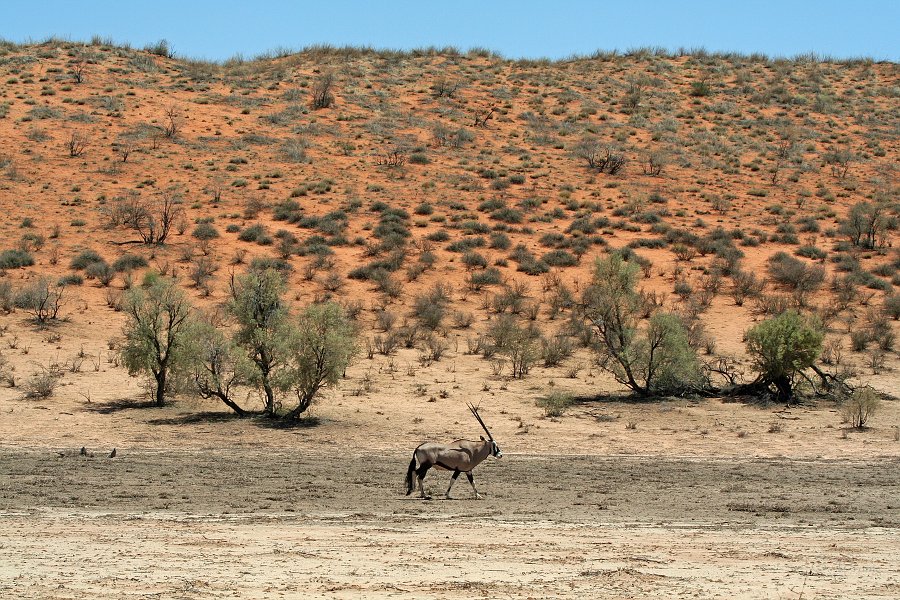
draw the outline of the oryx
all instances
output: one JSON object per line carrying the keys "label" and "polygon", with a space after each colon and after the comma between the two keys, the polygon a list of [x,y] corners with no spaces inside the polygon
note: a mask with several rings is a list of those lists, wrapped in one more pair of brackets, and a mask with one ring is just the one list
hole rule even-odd
{"label": "oryx", "polygon": [[416,473],[421,498],[430,499],[425,493],[423,481],[429,469],[433,467],[453,471],[449,486],[445,495],[449,500],[452,487],[461,472],[466,474],[476,498],[481,498],[474,485],[472,470],[490,455],[500,458],[503,454],[474,406],[468,403],[467,406],[483,428],[488,438],[481,436],[479,441],[457,440],[448,445],[431,442],[425,442],[416,448],[406,474],[407,496],[413,491],[413,473]]}

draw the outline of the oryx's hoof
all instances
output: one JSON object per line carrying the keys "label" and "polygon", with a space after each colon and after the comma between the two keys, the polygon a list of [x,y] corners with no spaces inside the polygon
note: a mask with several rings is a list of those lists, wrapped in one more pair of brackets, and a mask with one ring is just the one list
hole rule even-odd
{"label": "oryx's hoof", "polygon": [[483,499],[483,496],[480,494],[476,494],[474,498],[474,499],[479,500]]}
{"label": "oryx's hoof", "polygon": [[451,495],[447,494],[445,494],[445,499],[448,500],[452,500],[454,499]]}
{"label": "oryx's hoof", "polygon": [[420,497],[423,500],[431,500],[433,499],[431,495],[424,495]]}

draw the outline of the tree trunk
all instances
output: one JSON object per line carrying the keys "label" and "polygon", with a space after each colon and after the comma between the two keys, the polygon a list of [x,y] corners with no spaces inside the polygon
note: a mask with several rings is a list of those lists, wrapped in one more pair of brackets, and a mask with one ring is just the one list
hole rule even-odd
{"label": "tree trunk", "polygon": [[786,403],[784,404],[790,405],[793,395],[791,383],[788,377],[784,376],[780,376],[773,379],[772,383],[775,385],[778,392],[778,400]]}
{"label": "tree trunk", "polygon": [[225,394],[220,392],[214,392],[213,394],[217,397],[237,414],[241,417],[245,417],[247,414],[247,412]]}
{"label": "tree trunk", "polygon": [[300,398],[300,401],[297,407],[296,407],[285,416],[285,420],[294,420],[298,418],[301,414],[307,410],[311,403],[314,394],[307,398]]}
{"label": "tree trunk", "polygon": [[263,387],[265,395],[265,411],[268,416],[275,416],[275,400],[274,391],[271,386],[267,379],[263,383]]}
{"label": "tree trunk", "polygon": [[164,406],[164,398],[166,382],[166,376],[167,374],[165,368],[155,375],[156,384],[155,397],[155,402],[156,406],[160,407]]}

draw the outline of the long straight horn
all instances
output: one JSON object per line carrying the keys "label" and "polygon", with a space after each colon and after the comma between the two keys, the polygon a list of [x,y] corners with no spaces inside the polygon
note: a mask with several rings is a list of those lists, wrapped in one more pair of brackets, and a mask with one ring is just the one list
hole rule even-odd
{"label": "long straight horn", "polygon": [[487,427],[478,413],[476,408],[472,404],[466,403],[472,413],[478,421],[487,434],[489,439],[493,442],[493,438]]}

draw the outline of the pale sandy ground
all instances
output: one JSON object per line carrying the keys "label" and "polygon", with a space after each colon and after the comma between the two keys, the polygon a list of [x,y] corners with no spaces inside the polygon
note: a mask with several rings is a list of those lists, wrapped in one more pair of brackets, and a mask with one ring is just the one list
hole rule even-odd
{"label": "pale sandy ground", "polygon": [[[575,380],[556,370],[535,369],[523,382],[493,377],[488,362],[457,352],[425,369],[418,364],[416,351],[358,361],[339,390],[328,393],[314,411],[321,421],[317,427],[280,429],[261,419],[234,420],[213,403],[184,398],[162,409],[141,407],[141,385],[112,364],[96,323],[79,314],[58,329],[62,339],[48,343],[49,333],[22,326],[16,314],[1,318],[19,335],[18,350],[6,349],[21,378],[52,360],[68,364],[56,396],[46,400],[24,400],[20,389],[0,388],[0,596],[14,598],[357,598],[644,598],[893,598],[900,594],[900,483],[899,403],[886,402],[866,432],[847,431],[832,404],[794,408],[677,400],[649,405],[602,400],[575,406],[561,419],[546,419],[533,401],[552,386],[581,394],[614,387],[610,379],[586,365]],[[411,449],[422,440],[480,435],[463,402],[477,401],[506,455],[476,469],[476,482],[487,499],[474,502],[464,481],[455,488],[456,502],[412,500],[403,496],[402,479]],[[122,317],[109,312],[100,328],[115,335]],[[88,356],[78,373],[67,369],[81,345]],[[442,473],[427,479],[432,492],[442,491],[448,476]],[[82,445],[94,456],[77,456]]]}

